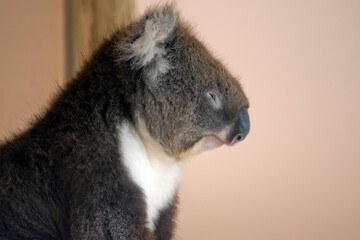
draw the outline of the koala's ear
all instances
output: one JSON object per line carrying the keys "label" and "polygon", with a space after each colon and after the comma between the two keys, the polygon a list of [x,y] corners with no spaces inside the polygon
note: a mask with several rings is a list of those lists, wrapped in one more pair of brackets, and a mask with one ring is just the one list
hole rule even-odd
{"label": "koala's ear", "polygon": [[150,79],[155,79],[160,75],[166,73],[169,69],[171,67],[168,62],[164,57],[166,53],[165,44],[173,32],[178,20],[178,15],[173,5],[166,5],[159,8],[155,8],[148,11],[140,21],[139,26],[140,33],[135,40],[130,43],[126,44],[125,49],[126,58],[131,61],[131,67],[137,70],[142,68],[144,72]]}

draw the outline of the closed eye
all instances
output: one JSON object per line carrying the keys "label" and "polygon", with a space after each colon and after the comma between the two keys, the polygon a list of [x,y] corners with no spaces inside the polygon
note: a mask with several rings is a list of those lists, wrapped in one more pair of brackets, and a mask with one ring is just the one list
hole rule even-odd
{"label": "closed eye", "polygon": [[211,105],[212,105],[212,107],[216,109],[220,109],[221,107],[221,102],[219,98],[216,93],[211,91],[206,93],[206,97]]}

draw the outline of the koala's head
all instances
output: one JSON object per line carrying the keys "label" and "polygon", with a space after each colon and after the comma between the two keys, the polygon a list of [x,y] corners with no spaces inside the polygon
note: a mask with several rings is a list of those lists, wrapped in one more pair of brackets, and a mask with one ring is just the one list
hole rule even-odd
{"label": "koala's head", "polygon": [[127,36],[122,39],[119,46],[121,58],[125,60],[137,77],[133,77],[136,90],[132,100],[135,121],[144,125],[150,136],[158,142],[168,154],[179,158],[200,153],[224,145],[234,145],[245,138],[249,131],[250,127],[248,112],[249,103],[239,83],[228,71],[221,62],[219,62],[193,34],[187,25],[183,23],[173,6],[167,6],[151,10],[129,28]]}

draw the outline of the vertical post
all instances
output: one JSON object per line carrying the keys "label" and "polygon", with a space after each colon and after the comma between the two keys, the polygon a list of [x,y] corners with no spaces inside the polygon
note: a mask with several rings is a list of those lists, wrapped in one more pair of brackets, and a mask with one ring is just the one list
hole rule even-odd
{"label": "vertical post", "polygon": [[78,70],[79,71],[84,61],[88,59],[94,49],[100,44],[102,40],[110,35],[115,28],[129,23],[135,17],[135,0],[65,0],[65,16],[66,22],[65,26],[66,44],[66,79],[70,80]]}

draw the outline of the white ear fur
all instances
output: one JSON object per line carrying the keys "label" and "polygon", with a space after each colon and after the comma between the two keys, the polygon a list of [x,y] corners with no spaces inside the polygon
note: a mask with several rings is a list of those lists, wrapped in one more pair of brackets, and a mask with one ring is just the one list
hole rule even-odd
{"label": "white ear fur", "polygon": [[149,78],[156,79],[158,75],[164,74],[171,67],[167,60],[164,58],[165,52],[165,47],[160,43],[164,43],[173,31],[177,21],[177,14],[171,5],[167,5],[164,7],[152,10],[145,15],[144,20],[144,29],[142,34],[133,42],[126,45],[127,58],[131,60],[132,67],[137,69],[146,68],[146,73]]}

